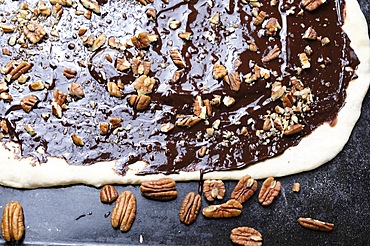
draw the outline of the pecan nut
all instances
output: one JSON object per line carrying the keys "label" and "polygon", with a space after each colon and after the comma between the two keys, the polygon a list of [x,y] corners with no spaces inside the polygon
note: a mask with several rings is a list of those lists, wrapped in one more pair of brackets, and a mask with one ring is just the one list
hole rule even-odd
{"label": "pecan nut", "polygon": [[203,184],[203,192],[206,199],[211,202],[215,200],[216,198],[221,200],[224,196],[226,191],[225,186],[222,180],[205,180]]}
{"label": "pecan nut", "polygon": [[100,199],[102,203],[111,203],[115,201],[118,197],[118,193],[114,186],[110,185],[104,185],[100,192]]}
{"label": "pecan nut", "polygon": [[12,69],[11,70],[9,73],[10,77],[11,80],[15,80],[19,78],[22,75],[28,71],[32,66],[32,64],[30,63],[24,62],[20,62],[19,64]]}
{"label": "pecan nut", "polygon": [[305,8],[308,11],[313,11],[317,9],[319,7],[327,1],[325,0],[301,0],[301,4],[300,2],[301,7]]}
{"label": "pecan nut", "polygon": [[334,226],[334,224],[332,223],[325,222],[310,218],[300,218],[299,217],[298,222],[302,227],[313,230],[320,231],[329,232],[333,230]]}
{"label": "pecan nut", "polygon": [[186,65],[180,54],[179,50],[175,49],[174,50],[170,50],[170,56],[175,65],[179,68],[186,68]]}
{"label": "pecan nut", "polygon": [[3,213],[1,229],[2,229],[2,236],[5,241],[11,241],[15,240],[17,241],[19,240],[23,237],[25,229],[24,224],[24,220],[23,211],[22,207],[19,202],[15,201],[12,201],[7,204],[4,209]]}
{"label": "pecan nut", "polygon": [[46,34],[46,32],[41,25],[38,24],[34,22],[29,22],[28,24],[24,26],[23,31],[25,35],[30,42],[34,44],[38,43]]}
{"label": "pecan nut", "polygon": [[85,8],[94,12],[97,14],[100,14],[101,12],[100,7],[98,3],[98,2],[91,0],[80,0],[81,3]]}
{"label": "pecan nut", "polygon": [[258,200],[263,206],[267,206],[271,204],[275,198],[276,197],[277,197],[280,192],[281,188],[281,183],[278,181],[274,180],[274,178],[272,177],[268,177],[263,183],[260,192],[258,196]]}
{"label": "pecan nut", "polygon": [[263,58],[262,62],[263,60],[264,63],[269,62],[279,57],[279,56],[281,52],[280,48],[278,47],[273,48],[270,52],[269,50],[269,53]]}
{"label": "pecan nut", "polygon": [[191,192],[187,194],[187,195],[184,199],[181,206],[179,214],[181,222],[188,225],[192,224],[196,219],[198,214],[201,207],[201,196],[198,194],[193,193],[195,192]]}
{"label": "pecan nut", "polygon": [[22,99],[20,103],[21,106],[26,113],[29,113],[33,108],[39,100],[36,96],[32,95],[28,96],[27,96]]}
{"label": "pecan nut", "polygon": [[141,184],[140,189],[142,195],[148,198],[156,200],[161,200],[166,201],[176,199],[177,196],[176,183],[173,179],[167,178],[162,178],[158,180],[156,180],[146,181]]}
{"label": "pecan nut", "polygon": [[295,125],[288,126],[286,130],[284,131],[284,135],[287,135],[288,136],[296,134],[302,131],[303,129],[303,125],[299,124],[295,124]]}
{"label": "pecan nut", "polygon": [[214,63],[213,73],[213,77],[218,80],[218,79],[222,79],[227,75],[227,71],[225,66],[221,64],[216,63],[215,65]]}
{"label": "pecan nut", "polygon": [[241,83],[240,76],[238,72],[234,71],[235,72],[230,72],[229,74],[224,77],[224,79],[229,85],[231,90],[238,92],[240,89]]}
{"label": "pecan nut", "polygon": [[69,89],[69,93],[70,95],[80,99],[84,97],[84,95],[85,95],[83,90],[80,84],[79,84],[72,82],[70,87]]}
{"label": "pecan nut", "polygon": [[249,199],[254,193],[257,189],[258,183],[257,185],[257,181],[252,178],[248,175],[242,177],[237,184],[234,189],[231,195],[231,199],[235,199],[241,203],[243,203]]}
{"label": "pecan nut", "polygon": [[153,88],[156,82],[157,81],[153,78],[149,77],[145,75],[142,75],[134,81],[133,85],[138,94],[148,94],[152,93]]}
{"label": "pecan nut", "polygon": [[141,95],[132,95],[130,96],[128,102],[129,100],[129,105],[133,107],[135,109],[139,111],[144,111],[149,105],[151,101],[151,97],[150,96],[139,94]]}
{"label": "pecan nut", "polygon": [[253,228],[249,227],[236,227],[238,228],[234,228],[231,232],[230,238],[233,243],[237,245],[260,246],[262,246],[262,234]]}
{"label": "pecan nut", "polygon": [[208,217],[209,218],[227,218],[239,216],[242,212],[243,207],[241,203],[234,199],[231,199],[225,203],[218,205],[211,205],[207,207],[204,208],[202,212],[204,216]]}
{"label": "pecan nut", "polygon": [[184,127],[188,127],[188,128],[192,127],[201,121],[201,118],[196,116],[182,116],[184,117],[180,117],[176,122],[176,125],[179,126]]}
{"label": "pecan nut", "polygon": [[127,232],[131,227],[135,218],[136,214],[136,198],[129,190],[122,192],[118,198],[112,211],[111,218],[111,224],[113,228],[117,228],[119,227],[122,232]]}

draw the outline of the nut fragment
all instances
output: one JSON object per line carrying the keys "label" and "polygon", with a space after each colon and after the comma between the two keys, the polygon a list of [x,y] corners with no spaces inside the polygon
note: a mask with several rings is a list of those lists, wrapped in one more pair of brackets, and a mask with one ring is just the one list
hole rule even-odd
{"label": "nut fragment", "polygon": [[190,40],[191,38],[192,33],[190,32],[182,32],[178,34],[178,37],[184,40]]}
{"label": "nut fragment", "polygon": [[243,203],[249,199],[254,193],[257,189],[258,183],[257,185],[257,181],[252,178],[248,175],[242,177],[237,184],[234,189],[231,195],[231,199],[235,199],[241,203]]}
{"label": "nut fragment", "polygon": [[214,63],[213,73],[213,77],[216,79],[222,79],[227,75],[227,71],[225,66],[221,64],[217,63],[215,65]]}
{"label": "nut fragment", "polygon": [[21,101],[20,104],[23,110],[28,113],[29,112],[31,111],[38,101],[39,101],[37,97],[33,95],[32,95],[24,97]]}
{"label": "nut fragment", "polygon": [[117,57],[116,62],[115,66],[118,71],[122,71],[121,72],[126,70],[130,68],[131,66],[131,65],[128,60],[124,57],[120,58],[118,58]]}
{"label": "nut fragment", "polygon": [[95,51],[104,45],[106,41],[106,34],[103,33],[99,35],[94,41],[89,49],[89,50],[94,51]]}
{"label": "nut fragment", "polygon": [[309,60],[306,54],[307,53],[301,53],[300,52],[299,57],[302,67],[302,69],[306,69],[311,67]]}
{"label": "nut fragment", "polygon": [[216,198],[220,200],[223,199],[226,190],[224,184],[222,180],[205,180],[203,184],[203,191],[205,198],[209,201],[213,202]]}
{"label": "nut fragment", "polygon": [[240,89],[241,84],[240,75],[238,72],[234,71],[235,72],[230,72],[229,74],[224,77],[224,79],[229,85],[231,90],[238,92]]}
{"label": "nut fragment", "polygon": [[42,26],[37,23],[33,22],[29,22],[28,24],[24,26],[23,31],[29,41],[34,44],[38,43],[46,34],[46,32],[43,28]]}
{"label": "nut fragment", "polygon": [[152,93],[153,88],[156,81],[154,78],[149,77],[145,75],[142,75],[134,81],[133,85],[136,90],[138,93],[139,94],[143,94],[143,95]]}
{"label": "nut fragment", "polygon": [[274,36],[276,35],[278,30],[282,28],[281,27],[276,18],[270,18],[270,19],[266,21],[265,27],[267,30],[266,29],[266,34],[271,35],[269,36]]}
{"label": "nut fragment", "polygon": [[58,89],[56,88],[53,93],[53,101],[57,103],[55,104],[61,105],[59,106],[63,105],[67,97],[67,94],[66,94],[62,92]]}
{"label": "nut fragment", "polygon": [[8,242],[11,241],[17,241],[21,239],[23,237],[25,229],[24,224],[24,218],[23,211],[22,207],[18,201],[13,201],[8,203],[7,203],[5,207],[4,207],[1,227],[2,231],[2,236],[4,240]]}
{"label": "nut fragment", "polygon": [[111,203],[115,201],[118,197],[118,193],[114,186],[110,185],[104,185],[101,190],[100,193],[100,199],[102,203]]}
{"label": "nut fragment", "polygon": [[13,25],[7,24],[0,24],[0,30],[1,28],[3,32],[6,33],[13,33],[16,29]]}
{"label": "nut fragment", "polygon": [[7,91],[8,89],[7,83],[3,82],[0,82],[0,93]]}
{"label": "nut fragment", "polygon": [[176,125],[179,126],[183,127],[187,127],[189,128],[195,125],[201,121],[201,118],[196,116],[182,116],[176,121]]}
{"label": "nut fragment", "polygon": [[332,223],[325,222],[310,218],[300,218],[299,217],[298,222],[302,227],[313,230],[320,231],[329,232],[333,230],[334,226],[334,224]]}
{"label": "nut fragment", "polygon": [[258,25],[262,24],[262,23],[266,17],[267,16],[266,12],[262,11],[260,11],[253,22],[253,25],[257,26]]}
{"label": "nut fragment", "polygon": [[136,199],[135,197],[129,190],[122,192],[118,198],[112,211],[111,218],[111,224],[113,228],[117,228],[119,227],[122,232],[127,232],[131,227],[135,218],[136,214]]}
{"label": "nut fragment", "polygon": [[225,203],[218,205],[211,205],[207,207],[204,208],[202,212],[204,216],[208,217],[209,218],[226,218],[235,217],[240,215],[243,207],[241,203],[234,199],[231,199]]}
{"label": "nut fragment", "polygon": [[171,50],[170,51],[170,56],[175,65],[179,68],[185,68],[186,66],[186,65],[180,54],[179,50],[175,49]]}
{"label": "nut fragment", "polygon": [[10,75],[9,76],[9,80],[15,80],[19,78],[23,75],[32,67],[32,63],[25,62],[23,61],[19,63],[13,60],[10,60],[5,67],[1,69],[1,73]]}
{"label": "nut fragment", "polygon": [[274,180],[274,178],[272,177],[268,177],[263,183],[260,192],[258,196],[258,200],[263,206],[267,206],[271,204],[275,198],[276,197],[277,197],[280,192],[281,188],[281,183],[278,181]]}
{"label": "nut fragment", "polygon": [[74,134],[71,135],[71,137],[73,141],[74,144],[78,146],[83,146],[84,144],[83,140],[78,136],[74,133]]}
{"label": "nut fragment", "polygon": [[146,16],[147,14],[148,18],[153,20],[156,19],[157,15],[157,12],[155,8],[148,8],[146,11]]}
{"label": "nut fragment", "polygon": [[161,129],[160,127],[161,132],[166,133],[170,131],[174,128],[174,125],[168,122],[169,123],[162,124]]}
{"label": "nut fragment", "polygon": [[169,25],[170,29],[174,30],[178,29],[181,25],[182,22],[178,20],[171,20],[169,23]]}
{"label": "nut fragment", "polygon": [[72,96],[74,96],[78,98],[83,98],[84,96],[84,92],[80,84],[79,84],[72,82],[70,87],[69,90],[69,94]]}
{"label": "nut fragment", "polygon": [[295,192],[299,192],[300,190],[300,183],[297,183],[297,182],[293,184],[292,191]]}
{"label": "nut fragment", "polygon": [[141,4],[146,5],[150,3],[153,3],[155,1],[153,0],[136,0],[139,1]]}
{"label": "nut fragment", "polygon": [[284,86],[279,82],[276,82],[272,84],[271,89],[271,99],[274,101],[282,97],[284,94],[286,90],[286,87]]}
{"label": "nut fragment", "polygon": [[70,7],[71,7],[73,2],[71,1],[73,0],[50,0],[50,3],[54,5],[57,4],[59,4],[63,6]]}
{"label": "nut fragment", "polygon": [[123,96],[117,84],[113,82],[107,82],[107,85],[108,91],[110,95],[115,97],[120,98]]}
{"label": "nut fragment", "polygon": [[182,203],[179,214],[181,222],[188,225],[192,224],[196,219],[198,214],[201,207],[201,196],[198,194],[193,193],[195,192],[191,192],[187,194]]}
{"label": "nut fragment", "polygon": [[157,180],[145,181],[141,183],[140,190],[143,196],[144,196],[151,199],[158,200],[166,201],[176,199],[177,196],[176,183],[173,179],[167,178],[162,178]]}
{"label": "nut fragment", "polygon": [[92,11],[97,14],[100,14],[101,12],[100,7],[98,3],[99,2],[97,2],[93,0],[80,0],[81,4],[87,9]]}
{"label": "nut fragment", "polygon": [[294,124],[296,125],[291,125],[287,127],[288,128],[284,131],[284,135],[287,135],[288,136],[296,134],[303,130],[303,125],[299,124]]}
{"label": "nut fragment", "polygon": [[138,35],[131,38],[131,41],[134,46],[139,50],[148,48],[151,43],[156,41],[158,37],[154,34],[150,34],[143,32],[144,33],[139,33]]}
{"label": "nut fragment", "polygon": [[29,85],[31,91],[34,91],[43,90],[45,87],[42,81],[40,80],[37,81],[32,83],[31,82],[30,87]]}
{"label": "nut fragment", "polygon": [[230,238],[233,243],[237,245],[260,246],[262,246],[262,235],[258,231],[253,228],[247,227],[238,227],[233,229],[231,233]]}
{"label": "nut fragment", "polygon": [[151,101],[151,97],[146,95],[140,94],[138,95],[131,95],[129,98],[129,105],[131,106],[135,109],[139,111],[144,111],[149,105]]}
{"label": "nut fragment", "polygon": [[215,25],[218,25],[220,22],[220,14],[221,13],[217,12],[209,19],[210,23],[211,23]]}
{"label": "nut fragment", "polygon": [[278,47],[273,48],[265,57],[264,57],[262,61],[266,63],[267,62],[269,62],[279,57],[279,56],[281,52],[280,48]]}
{"label": "nut fragment", "polygon": [[223,102],[226,107],[230,107],[235,103],[235,99],[233,97],[229,96],[225,96],[223,99]]}
{"label": "nut fragment", "polygon": [[317,39],[317,32],[311,27],[309,27],[305,32],[302,38],[304,39],[315,40]]}
{"label": "nut fragment", "polygon": [[103,122],[99,124],[100,131],[100,135],[105,136],[103,135],[107,135],[110,129],[110,127],[109,123],[105,122]]}
{"label": "nut fragment", "polygon": [[319,7],[327,1],[325,0],[301,0],[301,4],[300,2],[301,7],[302,7],[309,11],[313,11]]}
{"label": "nut fragment", "polygon": [[74,70],[70,68],[66,68],[65,70],[64,68],[63,74],[67,79],[71,79],[75,77],[77,75],[77,71]]}

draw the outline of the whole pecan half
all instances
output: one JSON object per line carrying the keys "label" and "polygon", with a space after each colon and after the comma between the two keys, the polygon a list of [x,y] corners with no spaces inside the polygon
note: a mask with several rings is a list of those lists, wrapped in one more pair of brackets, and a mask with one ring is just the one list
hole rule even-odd
{"label": "whole pecan half", "polygon": [[102,203],[111,203],[117,199],[118,197],[118,193],[114,186],[110,185],[104,185],[100,192],[100,199]]}
{"label": "whole pecan half", "polygon": [[156,200],[165,200],[163,201],[171,200],[175,199],[177,196],[176,183],[173,179],[167,178],[160,178],[162,179],[156,180],[146,181],[142,183],[141,182],[140,190],[143,196],[144,196],[148,198]]}
{"label": "whole pecan half", "polygon": [[232,230],[230,237],[231,241],[235,244],[240,245],[257,246],[261,246],[262,244],[262,234],[253,228],[247,227],[237,227]]}
{"label": "whole pecan half", "polygon": [[317,220],[316,219],[308,218],[300,218],[299,217],[298,222],[302,227],[313,230],[320,231],[329,232],[333,230],[334,226],[334,224]]}
{"label": "whole pecan half", "polygon": [[260,192],[258,196],[258,200],[263,206],[267,206],[271,204],[275,198],[276,197],[277,197],[280,192],[281,188],[281,183],[278,181],[274,180],[274,178],[272,177],[268,177],[263,183]]}
{"label": "whole pecan half", "polygon": [[241,203],[234,199],[231,199],[225,203],[218,205],[211,205],[207,207],[204,208],[202,212],[204,216],[208,217],[209,218],[226,218],[235,217],[240,215],[243,207]]}
{"label": "whole pecan half", "polygon": [[181,206],[179,214],[181,222],[186,224],[189,225],[193,223],[196,219],[200,209],[202,200],[200,195],[190,191],[184,199]]}
{"label": "whole pecan half", "polygon": [[247,176],[242,177],[237,184],[234,189],[231,195],[231,198],[234,199],[238,200],[241,203],[243,203],[249,199],[254,193],[257,189],[258,184],[257,181],[252,178],[248,175],[245,175]]}
{"label": "whole pecan half", "polygon": [[222,200],[225,194],[225,188],[224,184],[222,180],[205,180],[203,184],[203,192],[206,199],[211,202],[215,200],[216,198]]}
{"label": "whole pecan half", "polygon": [[127,232],[131,227],[136,215],[136,200],[135,196],[131,193],[132,192],[127,190],[123,192],[122,192],[118,198],[113,209],[111,216],[111,224],[114,228],[118,228],[119,227],[122,232]]}
{"label": "whole pecan half", "polygon": [[22,207],[18,201],[12,201],[7,204],[4,209],[3,213],[1,229],[2,229],[2,236],[5,241],[11,241],[15,240],[17,241],[19,240],[23,237],[25,229],[24,224],[24,219]]}

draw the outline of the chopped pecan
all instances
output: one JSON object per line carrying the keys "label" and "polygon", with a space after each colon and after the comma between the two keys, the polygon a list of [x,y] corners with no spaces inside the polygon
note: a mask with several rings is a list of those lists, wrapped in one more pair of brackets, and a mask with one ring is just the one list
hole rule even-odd
{"label": "chopped pecan", "polygon": [[110,127],[109,123],[105,122],[103,122],[99,124],[100,131],[100,135],[105,136],[103,135],[107,135],[110,129]]}
{"label": "chopped pecan", "polygon": [[21,101],[20,104],[24,111],[28,113],[29,112],[30,112],[39,100],[36,96],[32,95],[24,97]]}
{"label": "chopped pecan", "polygon": [[253,228],[247,227],[238,227],[233,229],[231,233],[230,238],[233,243],[237,245],[260,246],[262,246],[262,234]]}
{"label": "chopped pecan", "polygon": [[279,57],[279,56],[281,52],[280,48],[278,47],[273,48],[265,57],[264,57],[262,61],[266,63],[267,62],[269,62]]}
{"label": "chopped pecan", "polygon": [[307,53],[301,53],[300,52],[299,57],[302,67],[302,69],[306,69],[311,67],[309,60],[309,59],[306,54]]}
{"label": "chopped pecan", "polygon": [[101,190],[100,193],[100,199],[102,203],[111,203],[115,201],[118,197],[118,193],[114,186],[110,185],[104,185]]}
{"label": "chopped pecan", "polygon": [[296,90],[300,91],[304,89],[304,86],[302,82],[295,77],[291,77],[290,80],[290,81]]}
{"label": "chopped pecan", "polygon": [[157,15],[157,12],[155,8],[148,8],[145,13],[147,13],[145,14],[149,17],[148,18],[153,20],[156,19]]}
{"label": "chopped pecan", "polygon": [[321,43],[323,47],[324,46],[330,43],[330,39],[327,37],[325,37],[321,39]]}
{"label": "chopped pecan", "polygon": [[203,103],[206,108],[206,112],[208,117],[211,117],[212,115],[212,105],[210,101],[211,100],[206,99],[202,101],[204,102]]}
{"label": "chopped pecan", "polygon": [[38,43],[46,34],[46,32],[43,28],[42,26],[37,23],[33,22],[29,22],[28,24],[24,26],[23,31],[25,35],[30,42],[34,44]]}
{"label": "chopped pecan", "polygon": [[176,70],[173,75],[171,81],[173,83],[178,83],[180,80],[183,73],[183,71],[181,70]]}
{"label": "chopped pecan", "polygon": [[201,121],[201,118],[196,116],[184,116],[182,117],[181,117],[176,121],[176,125],[179,126],[183,127],[187,127],[189,128],[195,125]]}
{"label": "chopped pecan", "polygon": [[176,183],[173,179],[167,178],[162,178],[157,180],[145,181],[141,183],[140,190],[143,196],[144,196],[151,199],[158,200],[166,201],[176,199],[177,196]]}
{"label": "chopped pecan", "polygon": [[271,99],[274,101],[282,97],[284,94],[286,90],[286,87],[281,84],[280,82],[275,82],[272,84],[271,91]]}
{"label": "chopped pecan", "polygon": [[263,183],[260,192],[258,196],[258,200],[263,206],[267,206],[271,204],[275,198],[276,197],[277,197],[280,192],[281,188],[281,183],[278,181],[274,180],[274,178],[272,177],[268,177]]}
{"label": "chopped pecan", "polygon": [[124,45],[123,43],[116,41],[117,40],[113,37],[110,37],[108,40],[108,44],[111,48],[123,51],[124,50],[126,49],[125,43]]}
{"label": "chopped pecan", "polygon": [[207,147],[206,146],[202,146],[197,152],[199,157],[201,157],[201,158],[205,156],[207,152]]}
{"label": "chopped pecan", "polygon": [[29,87],[31,91],[34,91],[43,90],[45,87],[42,81],[40,80],[37,81],[32,83],[31,83]]}
{"label": "chopped pecan", "polygon": [[303,125],[299,124],[294,124],[296,125],[291,125],[287,127],[288,128],[284,131],[284,135],[287,135],[288,136],[296,134],[303,130]]}
{"label": "chopped pecan", "polygon": [[218,25],[220,22],[220,14],[221,13],[217,12],[209,19],[210,23],[211,23],[215,25]]}
{"label": "chopped pecan", "polygon": [[260,11],[253,22],[253,25],[257,25],[255,26],[262,24],[262,23],[266,17],[266,15],[267,17],[266,12],[262,11]]}
{"label": "chopped pecan", "polygon": [[107,82],[107,85],[108,91],[110,95],[115,97],[120,98],[123,96],[117,84],[113,82],[109,82],[111,81]]}
{"label": "chopped pecan", "polygon": [[227,75],[227,71],[225,66],[221,64],[217,63],[215,65],[214,63],[213,73],[213,77],[216,79],[222,79]]}
{"label": "chopped pecan", "polygon": [[235,103],[235,99],[233,97],[229,96],[225,96],[223,99],[223,102],[226,107],[230,107]]}
{"label": "chopped pecan", "polygon": [[84,97],[84,95],[85,95],[83,90],[80,84],[79,84],[72,82],[68,92],[69,92],[70,95],[80,99]]}
{"label": "chopped pecan", "polygon": [[302,38],[304,39],[315,40],[317,39],[317,32],[311,27],[309,27],[305,32]]}
{"label": "chopped pecan", "polygon": [[78,136],[74,133],[74,134],[71,135],[72,140],[75,145],[79,146],[83,146],[84,144],[83,140]]}
{"label": "chopped pecan", "polygon": [[300,2],[301,7],[309,11],[313,11],[317,9],[319,7],[327,1],[325,0],[301,0],[301,4]]}
{"label": "chopped pecan", "polygon": [[313,230],[320,231],[329,232],[333,230],[334,226],[334,224],[317,220],[316,219],[308,218],[300,218],[299,217],[298,222],[302,227]]}
{"label": "chopped pecan", "polygon": [[89,46],[89,50],[94,51],[95,51],[104,45],[106,41],[106,34],[103,33],[99,35],[94,41],[91,46],[90,48]]}
{"label": "chopped pecan", "polygon": [[52,102],[52,114],[59,118],[61,118],[63,115],[62,109],[61,104],[60,106],[57,102],[53,101],[55,102]]}
{"label": "chopped pecan", "polygon": [[147,94],[152,93],[153,88],[156,81],[154,78],[149,77],[145,75],[142,75],[134,81],[133,85],[136,90],[138,93],[139,94]]}
{"label": "chopped pecan", "polygon": [[99,2],[97,2],[93,0],[80,0],[81,4],[87,9],[92,11],[97,14],[100,14],[101,12],[100,7],[98,3]]}
{"label": "chopped pecan", "polygon": [[122,119],[117,117],[111,117],[109,118],[110,124],[111,124],[113,129],[117,128],[122,126]]}
{"label": "chopped pecan", "polygon": [[232,199],[235,199],[241,203],[243,203],[249,199],[254,193],[257,189],[257,181],[252,178],[248,175],[247,175],[243,177],[242,177],[237,184],[232,193],[231,196]]}
{"label": "chopped pecan", "polygon": [[53,93],[53,101],[57,103],[57,104],[61,106],[62,105],[63,105],[67,97],[67,94],[66,94],[62,92],[57,88],[56,88]]}
{"label": "chopped pecan", "polygon": [[243,207],[241,203],[234,199],[231,199],[225,203],[218,205],[211,205],[207,207],[204,208],[202,212],[204,216],[208,217],[209,218],[226,218],[235,217],[240,215]]}
{"label": "chopped pecan", "polygon": [[130,106],[131,106],[135,109],[139,111],[144,111],[149,105],[151,101],[151,97],[143,94],[138,94],[140,95],[131,95],[128,100]]}
{"label": "chopped pecan", "polygon": [[0,24],[0,30],[1,28],[3,32],[6,33],[13,33],[16,29],[13,25],[7,24]]}
{"label": "chopped pecan", "polygon": [[6,102],[10,102],[14,99],[13,98],[8,92],[1,92],[0,95],[0,99],[4,100]]}
{"label": "chopped pecan", "polygon": [[71,1],[73,0],[50,0],[50,3],[54,5],[59,4],[63,6],[70,7],[71,7],[73,2]]}
{"label": "chopped pecan", "polygon": [[122,71],[121,72],[126,70],[130,68],[131,66],[131,65],[127,60],[125,57],[121,57],[123,58],[118,58],[117,57],[115,66],[118,71]]}
{"label": "chopped pecan", "polygon": [[8,90],[8,87],[6,82],[0,82],[0,93],[4,92]]}
{"label": "chopped pecan", "polygon": [[202,200],[200,195],[193,192],[191,192],[187,194],[182,203],[179,214],[181,222],[188,225],[192,224],[196,219],[198,214],[201,207]]}
{"label": "chopped pecan", "polygon": [[174,126],[173,124],[168,122],[169,123],[162,124],[160,130],[161,132],[166,133],[171,131],[174,127]]}
{"label": "chopped pecan", "polygon": [[30,136],[35,136],[37,133],[36,132],[30,124],[26,124],[24,127],[24,128]]}
{"label": "chopped pecan", "polygon": [[237,71],[233,71],[235,72],[230,72],[229,74],[224,77],[224,79],[229,85],[231,90],[238,92],[240,89],[241,84],[240,75]]}
{"label": "chopped pecan", "polygon": [[171,20],[169,23],[169,25],[170,29],[174,30],[178,29],[181,25],[182,22],[178,20]]}
{"label": "chopped pecan", "polygon": [[139,2],[144,5],[146,5],[150,3],[153,3],[155,1],[153,0],[136,0]]}
{"label": "chopped pecan", "polygon": [[171,50],[170,51],[170,56],[175,65],[179,68],[185,68],[186,66],[186,65],[181,56],[179,50],[175,49]]}
{"label": "chopped pecan", "polygon": [[142,61],[138,58],[134,57],[131,61],[131,66],[133,74],[138,75],[148,75],[150,71],[151,67],[151,62],[149,61]]}
{"label": "chopped pecan", "polygon": [[220,200],[224,197],[226,189],[225,190],[225,186],[222,180],[205,180],[203,184],[203,193],[206,199],[211,202],[215,200],[216,198]]}
{"label": "chopped pecan", "polygon": [[297,182],[293,184],[292,191],[295,192],[299,192],[300,190],[300,183],[297,183]]}
{"label": "chopped pecan", "polygon": [[276,18],[271,18],[266,22],[265,26],[266,30],[267,28],[266,33],[271,36],[275,36],[276,35],[278,30],[282,28],[281,27]]}
{"label": "chopped pecan", "polygon": [[66,68],[65,70],[64,68],[63,74],[67,79],[71,79],[75,77],[77,75],[77,71],[74,70],[70,68]]}
{"label": "chopped pecan", "polygon": [[32,63],[25,62],[23,61],[19,63],[13,60],[12,60],[7,63],[7,65],[0,71],[4,74],[8,74],[9,76],[9,80],[15,80],[22,76],[25,73],[32,67]]}
{"label": "chopped pecan", "polygon": [[135,36],[131,38],[131,41],[134,46],[139,50],[148,48],[151,43],[157,41],[158,38],[157,35],[153,34],[149,34],[144,32],[143,33],[139,33],[138,36]]}
{"label": "chopped pecan", "polygon": [[195,99],[193,105],[193,113],[197,116],[203,119],[207,118],[206,117],[206,107],[205,107],[202,99],[201,96],[197,95]]}
{"label": "chopped pecan", "polygon": [[292,108],[295,102],[295,98],[293,97],[292,92],[288,92],[290,93],[286,93],[283,97],[283,106],[284,108],[289,107],[287,108]]}
{"label": "chopped pecan", "polygon": [[127,232],[131,227],[135,218],[136,214],[136,199],[135,197],[129,190],[122,192],[118,198],[112,211],[111,218],[111,224],[113,228],[117,228],[119,227],[122,232]]}
{"label": "chopped pecan", "polygon": [[18,201],[14,201],[7,203],[3,211],[3,214],[1,226],[2,236],[4,240],[8,242],[13,241],[17,241],[21,239],[23,237],[25,229],[24,224],[24,218],[23,211],[22,207]]}
{"label": "chopped pecan", "polygon": [[47,17],[51,15],[51,9],[47,7],[48,6],[44,3],[46,2],[41,1],[39,2],[38,3],[38,8],[40,15],[46,16]]}
{"label": "chopped pecan", "polygon": [[192,33],[190,32],[182,32],[178,34],[178,37],[184,40],[190,40],[191,38]]}
{"label": "chopped pecan", "polygon": [[0,123],[0,129],[7,134],[9,133],[9,128],[8,128],[6,120],[1,120]]}
{"label": "chopped pecan", "polygon": [[8,48],[4,47],[2,49],[2,54],[4,55],[11,56],[12,54],[12,53]]}
{"label": "chopped pecan", "polygon": [[52,16],[53,16],[58,19],[60,19],[62,15],[64,10],[63,9],[62,5],[58,3],[56,4],[52,7],[52,12],[51,10]]}

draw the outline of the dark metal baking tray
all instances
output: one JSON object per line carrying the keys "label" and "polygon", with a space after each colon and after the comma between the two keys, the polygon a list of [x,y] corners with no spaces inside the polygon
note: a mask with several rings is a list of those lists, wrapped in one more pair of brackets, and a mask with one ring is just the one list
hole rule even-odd
{"label": "dark metal baking tray", "polygon": [[[80,185],[76,186],[46,189],[23,190],[0,187],[0,214],[8,201],[19,200],[24,208],[26,231],[22,244],[63,245],[87,244],[168,245],[230,245],[229,235],[232,229],[239,226],[251,226],[263,233],[263,245],[370,245],[370,226],[369,222],[370,206],[368,193],[370,185],[369,165],[370,155],[370,133],[369,129],[370,115],[370,93],[368,92],[363,103],[362,114],[348,142],[341,153],[330,162],[315,170],[308,172],[281,178],[282,190],[280,194],[270,207],[264,208],[258,203],[256,194],[245,203],[242,214],[239,218],[214,220],[199,216],[194,224],[187,226],[179,222],[178,212],[183,197],[189,192],[198,190],[198,182],[178,183],[179,196],[176,200],[168,202],[159,202],[145,199],[140,195],[139,186],[115,186],[119,192],[128,189],[136,195],[138,207],[135,221],[130,231],[125,234],[111,227],[109,214],[113,207],[99,202],[99,189]],[[336,228],[330,233],[323,233],[303,229],[297,222],[297,217],[311,217],[334,223]],[[366,0],[359,0],[362,10],[370,23],[370,2]],[[227,195],[224,200],[228,199],[236,181],[226,182]],[[301,192],[293,193],[291,189],[294,182],[301,183]],[[203,207],[208,203],[203,198]]]}

